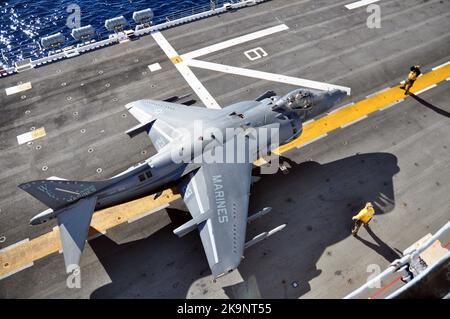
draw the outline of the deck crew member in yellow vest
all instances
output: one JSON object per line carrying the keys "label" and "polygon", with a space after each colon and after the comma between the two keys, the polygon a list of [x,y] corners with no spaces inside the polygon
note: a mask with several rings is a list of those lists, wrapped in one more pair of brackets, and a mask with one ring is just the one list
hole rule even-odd
{"label": "deck crew member in yellow vest", "polygon": [[356,215],[351,218],[354,222],[352,229],[352,236],[356,236],[362,224],[363,225],[368,228],[369,223],[373,217],[375,213],[372,203],[368,202],[362,210]]}
{"label": "deck crew member in yellow vest", "polygon": [[406,80],[404,85],[400,86],[400,88],[405,90],[405,95],[408,95],[410,90],[414,84],[414,83],[420,75],[421,73],[420,67],[419,65],[415,65],[410,68],[410,72],[409,72],[407,80]]}

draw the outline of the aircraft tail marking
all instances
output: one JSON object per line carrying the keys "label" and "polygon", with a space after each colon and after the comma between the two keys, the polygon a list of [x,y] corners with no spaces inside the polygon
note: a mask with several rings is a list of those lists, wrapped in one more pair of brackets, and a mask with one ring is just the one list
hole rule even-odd
{"label": "aircraft tail marking", "polygon": [[94,182],[58,180],[37,180],[21,184],[19,187],[55,211],[90,195],[105,187],[110,184],[110,180]]}

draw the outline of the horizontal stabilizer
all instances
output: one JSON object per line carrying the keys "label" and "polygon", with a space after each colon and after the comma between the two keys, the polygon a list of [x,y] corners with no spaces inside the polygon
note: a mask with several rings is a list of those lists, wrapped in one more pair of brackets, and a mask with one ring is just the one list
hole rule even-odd
{"label": "horizontal stabilizer", "polygon": [[131,138],[143,132],[145,132],[148,134],[155,120],[150,121],[145,123],[142,123],[130,129],[125,132]]}
{"label": "horizontal stabilizer", "polygon": [[62,245],[66,269],[68,273],[73,271],[77,266],[78,268],[82,252],[84,248],[88,233],[92,216],[96,205],[97,197],[93,196],[94,197],[84,198],[57,215],[60,232],[61,243]]}
{"label": "horizontal stabilizer", "polygon": [[59,180],[38,180],[20,184],[19,187],[23,190],[27,192],[50,208],[54,210],[62,209],[70,204],[75,202],[80,199],[88,196],[109,185],[112,180],[99,181],[95,182]]}

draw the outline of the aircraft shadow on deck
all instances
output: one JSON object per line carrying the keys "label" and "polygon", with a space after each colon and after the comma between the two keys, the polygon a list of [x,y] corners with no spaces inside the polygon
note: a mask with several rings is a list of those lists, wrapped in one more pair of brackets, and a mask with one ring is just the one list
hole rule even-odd
{"label": "aircraft shadow on deck", "polygon": [[[322,273],[315,265],[328,247],[350,236],[351,218],[368,200],[373,203],[377,214],[389,213],[395,206],[393,176],[399,172],[396,156],[388,153],[370,153],[353,156],[323,164],[311,161],[298,164],[282,157],[288,164],[288,173],[279,172],[273,175],[265,175],[252,186],[249,212],[254,212],[266,206],[273,206],[272,212],[248,226],[247,239],[281,224],[288,224],[283,231],[247,250],[238,270],[245,282],[224,288],[225,293],[231,298],[261,297],[266,298],[298,298],[310,290],[309,281]],[[185,221],[187,215],[179,212],[169,211],[170,216],[183,216],[172,219],[172,223],[147,238],[119,245],[104,236],[89,242],[112,282],[94,291],[90,298],[128,297],[133,298],[187,298],[193,282],[210,274],[209,269],[198,234],[193,232],[180,239],[173,234],[172,230]],[[295,279],[300,284],[294,289],[290,282]],[[206,294],[208,287],[196,287]],[[333,257],[329,250],[329,258]]]}

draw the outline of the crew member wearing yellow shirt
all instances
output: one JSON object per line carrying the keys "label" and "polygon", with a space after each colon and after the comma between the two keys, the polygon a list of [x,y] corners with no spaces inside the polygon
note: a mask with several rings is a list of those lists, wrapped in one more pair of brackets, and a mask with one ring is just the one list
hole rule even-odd
{"label": "crew member wearing yellow shirt", "polygon": [[405,95],[409,94],[409,90],[411,89],[414,84],[414,83],[420,75],[421,73],[420,67],[419,65],[415,65],[410,68],[410,72],[408,75],[408,77],[404,85],[400,86],[400,88],[405,90]]}
{"label": "crew member wearing yellow shirt", "polygon": [[362,224],[363,225],[368,228],[368,225],[375,213],[373,206],[369,201],[362,210],[356,215],[351,218],[354,222],[354,224],[352,230],[352,236],[356,236]]}

